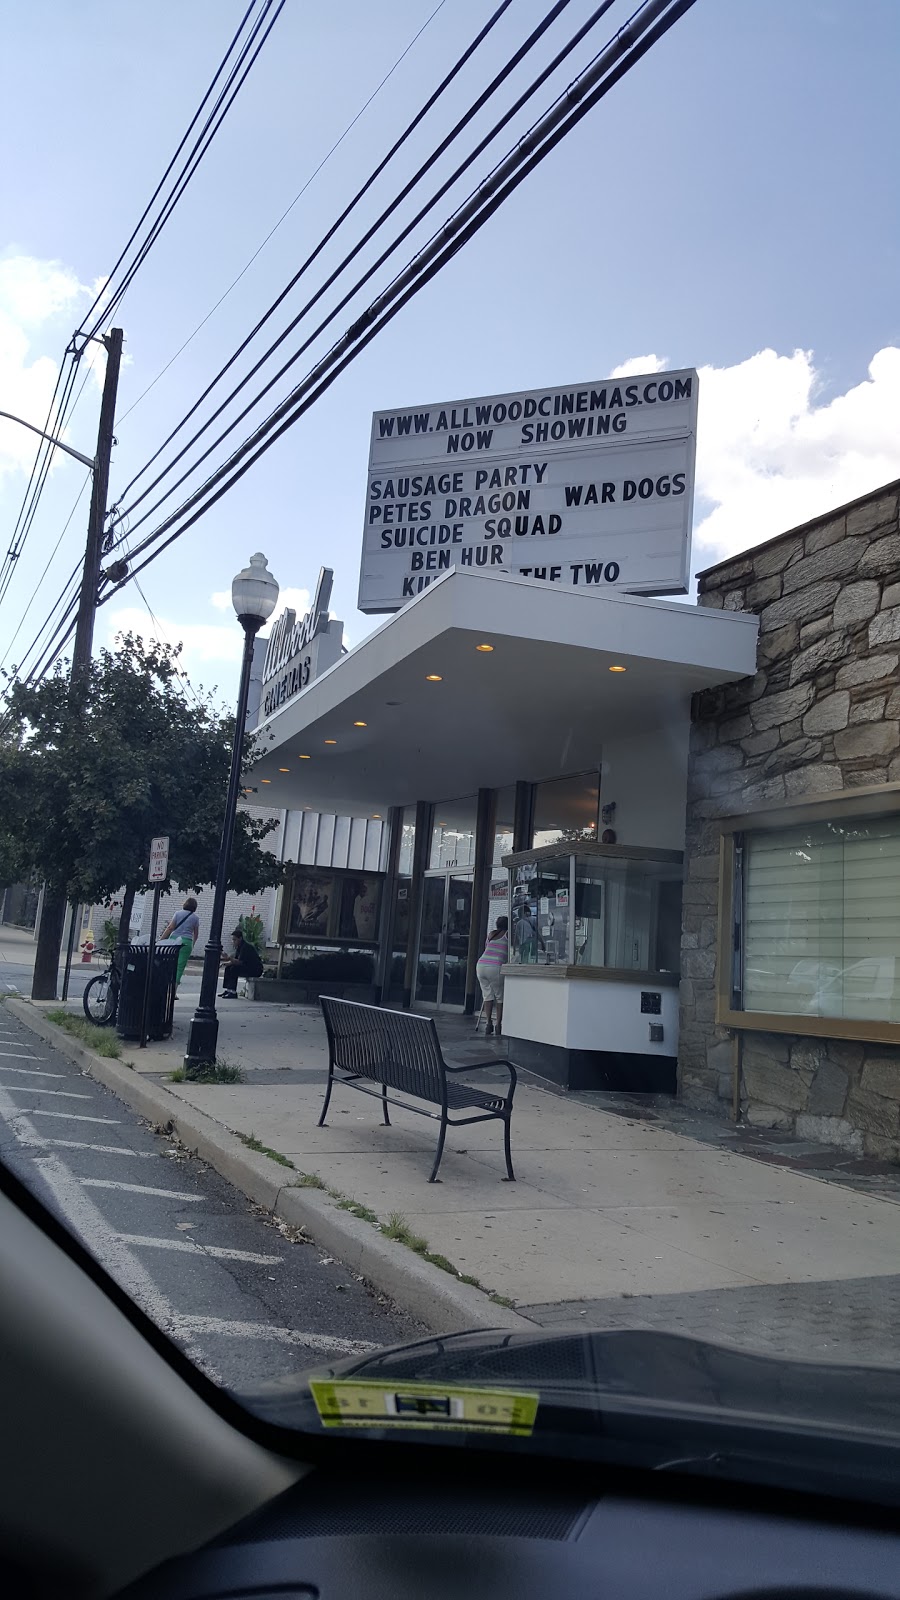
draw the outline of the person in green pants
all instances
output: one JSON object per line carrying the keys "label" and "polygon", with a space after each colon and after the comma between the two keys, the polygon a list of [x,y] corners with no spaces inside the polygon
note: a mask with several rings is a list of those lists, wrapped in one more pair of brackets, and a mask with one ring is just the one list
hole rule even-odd
{"label": "person in green pants", "polygon": [[199,920],[197,916],[197,900],[189,896],[183,903],[182,910],[174,915],[161,935],[162,940],[178,940],[181,946],[177,963],[176,988],[180,985],[187,963],[199,935]]}

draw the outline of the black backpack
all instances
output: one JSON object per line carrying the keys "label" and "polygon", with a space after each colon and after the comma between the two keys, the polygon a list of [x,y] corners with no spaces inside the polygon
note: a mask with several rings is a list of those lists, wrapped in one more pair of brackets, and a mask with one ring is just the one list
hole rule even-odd
{"label": "black backpack", "polygon": [[244,955],[242,964],[248,977],[259,977],[263,971],[263,963],[257,949],[245,941],[244,946]]}

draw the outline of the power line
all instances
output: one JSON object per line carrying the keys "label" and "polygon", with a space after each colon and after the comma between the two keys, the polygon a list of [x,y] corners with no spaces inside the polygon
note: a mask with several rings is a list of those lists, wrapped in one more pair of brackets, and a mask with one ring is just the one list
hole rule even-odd
{"label": "power line", "polygon": [[[118,271],[123,265],[160,197],[208,103],[215,93],[218,81],[226,71],[230,58],[237,49],[257,4],[257,0],[251,0],[222,59],[219,64],[201,101],[143,212],[116,260],[103,286],[86,312],[76,332],[75,339],[80,335],[87,339],[95,335],[99,322],[87,333],[86,326],[96,311],[103,305],[104,309],[100,320],[106,320],[111,313],[111,306],[105,303],[105,296]],[[233,66],[224,90],[220,90],[218,97],[187,159],[189,164],[207,131],[235,71]],[[251,41],[268,12],[274,0],[263,0],[263,8],[253,25],[250,36]],[[151,243],[159,231],[159,217],[150,229]],[[139,247],[138,254],[142,260],[149,246],[146,241]],[[243,60],[247,47],[245,43],[237,65]],[[127,282],[134,271],[129,267]]]}
{"label": "power line", "polygon": [[73,360],[64,380],[65,360],[61,363],[44,430],[52,438],[43,440],[39,444],[23,501],[0,572],[0,604],[7,593],[34,520],[52,463],[54,448],[52,440],[60,435],[66,423],[68,406],[77,371],[77,360]]}
{"label": "power line", "polygon": [[81,485],[74,503],[52,550],[42,573],[36,585],[0,662],[0,668],[3,667],[12,650],[14,644],[45,580],[62,541],[78,506],[91,479],[90,470]]}
{"label": "power line", "polygon": [[[164,549],[204,515],[297,420],[328,389],[338,376],[417,293],[450,261],[557,145],[692,6],[695,0],[648,0],[500,163],[433,240],[428,243],[275,411],[182,506],[136,546],[133,556],[159,545],[134,571],[138,574]],[[100,599],[103,604],[123,585],[119,583]],[[160,542],[179,520],[182,524]],[[194,514],[181,522],[189,510]]]}
{"label": "power line", "polygon": [[[221,306],[245,275],[327,163],[347,137],[444,5],[447,0],[441,0],[338,138],[318,164],[241,270],[208,312],[133,403],[118,420],[119,425],[126,419],[155,386]],[[513,0],[503,0],[495,18],[511,4]]]}
{"label": "power line", "polygon": [[[215,421],[258,371],[355,257],[426,174],[449,146],[473,119],[478,112],[497,91],[529,52],[539,41],[571,0],[555,0],[555,4],[481,94],[402,189],[395,198],[365,233],[361,239],[334,270],[317,292],[288,325],[274,342],[182,449],[141,494],[131,503],[130,510],[138,505],[164,477],[170,473],[191,447]],[[501,6],[481,32],[478,38],[446,77],[432,96],[364,185],[316,246],[276,299],[213,379],[184,417],[172,431],[149,460],[129,482],[122,492],[120,499],[125,497],[167,446],[186,425],[202,404],[306,272],[393,156],[422,119],[426,112],[453,79],[474,48],[496,22],[505,7]],[[487,138],[443,187],[425,209],[429,209],[438,201],[449,186],[474,159],[505,123],[501,121]],[[584,34],[612,4],[614,0],[605,0],[599,9],[570,43],[565,53],[574,47]],[[219,444],[247,413],[246,409],[214,443]],[[256,399],[261,398],[286,369],[282,368]],[[411,229],[406,229],[390,249],[395,249]],[[385,257],[381,259],[359,283],[364,283]],[[533,93],[543,80],[543,75],[528,92]],[[332,313],[334,317],[346,303],[346,298]],[[168,494],[156,502],[150,513],[167,498]],[[208,450],[199,460],[205,460]],[[422,212],[412,225],[421,219]],[[514,109],[520,108],[521,100]],[[360,288],[358,283],[353,292]],[[507,121],[512,113],[507,113]]]}

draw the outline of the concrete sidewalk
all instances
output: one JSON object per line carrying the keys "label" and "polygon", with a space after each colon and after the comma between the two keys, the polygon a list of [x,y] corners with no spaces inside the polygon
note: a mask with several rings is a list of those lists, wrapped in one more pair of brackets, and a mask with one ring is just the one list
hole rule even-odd
{"label": "concrete sidewalk", "polygon": [[[708,1329],[739,1290],[746,1309],[734,1322],[738,1340],[767,1347],[766,1317],[789,1324],[807,1286],[817,1305],[816,1352],[834,1354],[833,1322],[844,1313],[858,1341],[860,1320],[886,1318],[882,1335],[891,1339],[900,1303],[900,1211],[891,1193],[865,1193],[785,1166],[752,1159],[710,1139],[601,1107],[599,1097],[568,1098],[527,1080],[520,1081],[512,1125],[517,1184],[504,1183],[501,1129],[490,1123],[450,1132],[439,1185],[426,1183],[437,1135],[434,1123],[392,1108],[393,1127],[383,1127],[377,1103],[336,1087],[326,1128],[317,1129],[327,1057],[323,1024],[317,1011],[236,1001],[221,1005],[220,1057],[243,1070],[244,1082],[232,1085],[170,1084],[171,1092],[235,1133],[252,1136],[382,1218],[396,1213],[436,1251],[540,1322],[556,1324],[582,1316],[602,1325],[617,1325],[626,1309],[630,1325],[673,1318]],[[165,1080],[180,1061],[194,996],[185,992],[178,998],[174,1039],[141,1052],[125,1044],[122,1054],[142,1073]],[[505,1050],[505,1042],[476,1040],[470,1022],[455,1021],[454,1059],[481,1059]],[[800,1315],[793,1341],[812,1354]],[[481,1083],[505,1081],[500,1069],[477,1075]],[[832,1293],[822,1312],[822,1285]],[[881,1355],[881,1331],[871,1349]]]}

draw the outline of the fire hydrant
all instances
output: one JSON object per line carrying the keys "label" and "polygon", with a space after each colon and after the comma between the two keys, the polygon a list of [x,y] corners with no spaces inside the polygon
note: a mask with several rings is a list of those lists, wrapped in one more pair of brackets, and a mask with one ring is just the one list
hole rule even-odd
{"label": "fire hydrant", "polygon": [[80,946],[82,964],[91,964],[93,954],[96,947],[92,938],[88,937]]}

